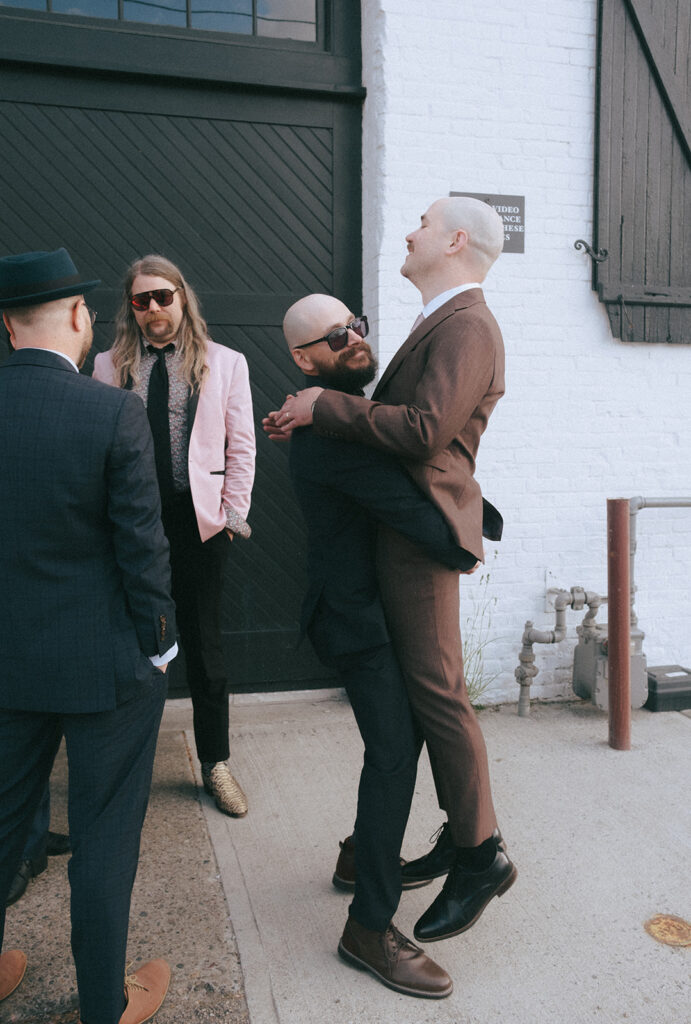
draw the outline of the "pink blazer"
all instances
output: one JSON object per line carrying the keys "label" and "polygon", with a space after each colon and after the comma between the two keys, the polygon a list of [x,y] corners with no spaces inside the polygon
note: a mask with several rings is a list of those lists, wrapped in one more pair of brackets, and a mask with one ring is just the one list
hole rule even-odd
{"label": "pink blazer", "polygon": [[[225,504],[246,520],[249,511],[255,464],[255,440],[253,414],[247,363],[243,355],[208,339],[206,362],[210,370],[199,395],[189,440],[188,463],[190,487],[201,539],[205,541],[226,527]],[[96,355],[93,378],[115,386],[115,372],[110,351]]]}

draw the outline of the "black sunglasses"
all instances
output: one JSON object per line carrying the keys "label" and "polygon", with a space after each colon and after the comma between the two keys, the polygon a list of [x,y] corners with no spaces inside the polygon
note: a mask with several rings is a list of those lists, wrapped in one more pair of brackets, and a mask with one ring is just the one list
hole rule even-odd
{"label": "black sunglasses", "polygon": [[331,350],[335,352],[340,351],[346,347],[348,343],[348,331],[352,331],[363,339],[367,336],[369,329],[367,316],[364,315],[355,319],[345,327],[340,327],[336,328],[323,337],[301,345],[293,347],[299,349],[312,346],[325,341]]}
{"label": "black sunglasses", "polygon": [[181,289],[178,287],[174,289],[157,289],[134,294],[130,296],[130,302],[133,308],[139,311],[148,310],[152,299],[161,307],[168,306],[172,304],[175,293]]}

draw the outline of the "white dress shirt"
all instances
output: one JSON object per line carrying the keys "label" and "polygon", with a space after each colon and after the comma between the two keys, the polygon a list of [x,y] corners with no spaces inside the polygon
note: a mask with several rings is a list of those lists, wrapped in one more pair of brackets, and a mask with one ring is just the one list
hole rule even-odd
{"label": "white dress shirt", "polygon": [[436,296],[423,307],[421,314],[425,319],[450,299],[456,295],[468,290],[482,287],[479,283],[473,282],[454,287],[443,292]]}

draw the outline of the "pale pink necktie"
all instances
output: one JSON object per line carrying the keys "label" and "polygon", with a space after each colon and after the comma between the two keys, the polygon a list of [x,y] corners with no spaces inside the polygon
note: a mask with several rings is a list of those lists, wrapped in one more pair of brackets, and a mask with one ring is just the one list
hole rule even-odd
{"label": "pale pink necktie", "polygon": [[412,334],[416,329],[423,321],[425,319],[422,313],[418,314],[418,315],[413,323],[410,333]]}

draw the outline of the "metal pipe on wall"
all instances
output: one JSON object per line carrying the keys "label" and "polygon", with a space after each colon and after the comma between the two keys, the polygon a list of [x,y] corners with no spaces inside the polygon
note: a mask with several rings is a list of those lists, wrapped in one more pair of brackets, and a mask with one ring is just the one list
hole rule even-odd
{"label": "metal pipe on wall", "polygon": [[532,621],[526,621],[522,641],[522,646],[519,655],[519,664],[514,673],[520,687],[518,714],[522,718],[530,715],[530,688],[532,681],[538,673],[533,648],[534,643],[549,644],[562,642],[566,635],[566,608],[571,607],[575,610],[581,610],[586,604],[589,610],[583,621],[583,626],[587,629],[591,629],[598,609],[607,599],[593,592],[586,592],[582,587],[572,587],[570,591],[560,590],[556,593],[554,605],[555,609],[555,629],[548,631],[534,629]]}
{"label": "metal pipe on wall", "polygon": [[[668,497],[658,498],[633,497],[629,499],[614,499],[624,505],[618,506],[617,517],[627,515],[626,529],[619,523],[616,545],[621,544],[621,536],[625,535],[624,556],[617,550],[614,568],[618,576],[624,570],[620,562],[623,556],[627,571],[627,594],[617,600],[617,611],[610,614],[624,614],[627,619],[626,628],[621,624],[615,627],[618,632],[615,642],[620,645],[625,632],[626,658],[621,655],[619,665],[615,670],[615,709],[612,703],[610,690],[611,666],[607,666],[603,680],[607,680],[607,706],[610,717],[610,744],[620,749],[630,749],[631,669],[631,660],[636,663],[634,695],[638,700],[642,690],[647,691],[645,675],[645,657],[640,646],[644,635],[638,627],[634,605],[635,595],[634,567],[636,548],[636,518],[639,511],[645,508],[664,508],[691,507],[691,497],[679,498]],[[581,639],[592,640],[598,635],[594,620],[600,605],[609,599],[576,587],[568,591],[551,589],[547,594],[556,594],[554,605],[556,613],[555,629],[550,631],[535,630],[532,621],[526,621],[519,658],[519,665],[514,674],[520,686],[518,714],[523,717],[530,715],[530,686],[538,673],[533,648],[534,643],[552,644],[560,642],[565,636],[565,607],[581,608],[587,603],[589,610],[581,624]],[[621,708],[621,687],[626,684],[620,673],[624,665],[629,686],[626,710]],[[610,500],[608,504],[608,564],[612,552],[609,534]],[[611,653],[613,639],[609,637],[609,649]],[[591,694],[595,703],[595,691]],[[645,692],[639,705],[645,700]]]}
{"label": "metal pipe on wall", "polygon": [[630,750],[631,717],[630,644],[631,631],[630,610],[631,603],[630,588],[629,499],[607,499],[609,624],[608,631],[609,746],[618,750]]}
{"label": "metal pipe on wall", "polygon": [[629,499],[629,554],[630,590],[631,594],[630,605],[630,617],[632,630],[637,627],[637,618],[635,610],[635,596],[636,588],[635,584],[634,567],[637,544],[636,528],[637,524],[637,513],[644,508],[664,508],[691,507],[691,497],[674,498],[670,497],[665,498],[657,497],[646,498],[638,496]]}

